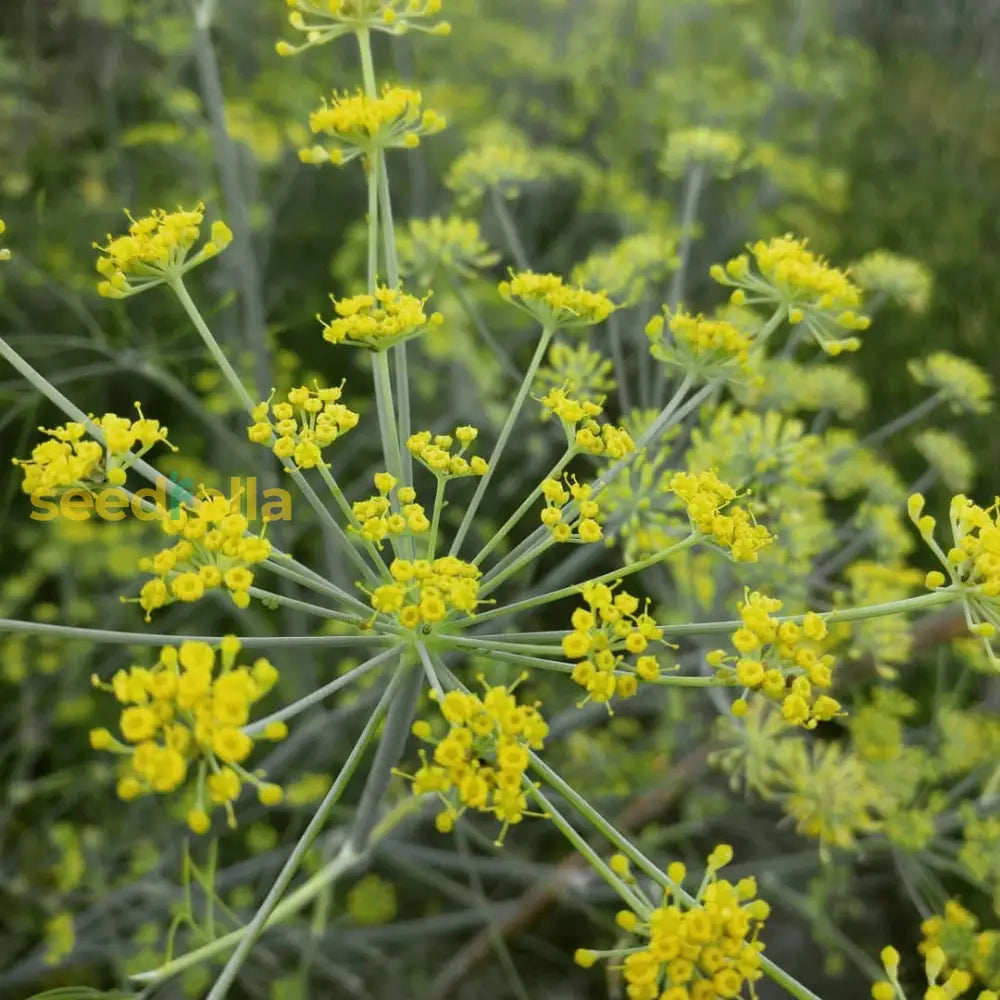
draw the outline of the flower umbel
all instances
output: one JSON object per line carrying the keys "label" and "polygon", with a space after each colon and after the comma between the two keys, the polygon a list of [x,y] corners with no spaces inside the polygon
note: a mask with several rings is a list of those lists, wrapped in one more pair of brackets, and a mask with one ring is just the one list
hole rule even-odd
{"label": "flower umbel", "polygon": [[340,402],[343,386],[326,388],[299,386],[288,391],[283,402],[262,402],[253,411],[252,418],[255,422],[248,428],[248,438],[256,443],[269,445],[276,456],[283,459],[291,459],[298,469],[312,468],[323,463],[321,451],[358,424],[359,415]]}
{"label": "flower umbel", "polygon": [[758,938],[770,913],[769,905],[757,897],[757,883],[752,876],[734,883],[718,878],[718,871],[732,860],[733,852],[729,845],[721,844],[709,855],[706,874],[696,897],[687,896],[680,888],[688,873],[680,861],[667,866],[667,874],[674,885],[665,889],[661,904],[655,907],[639,888],[623,855],[612,856],[611,867],[646,905],[639,911],[628,909],[618,912],[616,922],[622,930],[643,940],[640,947],[625,947],[597,952],[578,948],[574,960],[583,967],[589,967],[599,958],[621,958],[628,1000],[714,1000],[738,996],[746,983],[752,984],[762,977],[761,956],[765,946]]}
{"label": "flower umbel", "polygon": [[[91,747],[121,755],[124,765],[117,792],[124,801],[152,793],[168,794],[183,785],[192,766],[198,767],[195,805],[188,814],[189,827],[196,833],[205,833],[211,824],[207,807],[218,805],[225,808],[231,826],[236,824],[233,805],[246,782],[255,786],[261,803],[273,805],[282,799],[280,787],[263,782],[259,774],[247,771],[242,765],[253,750],[254,740],[241,729],[249,720],[251,706],[266,695],[278,679],[278,670],[262,657],[248,667],[234,665],[242,645],[235,636],[226,636],[217,649],[202,641],[185,641],[178,647],[162,647],[158,662],[150,668],[135,666],[118,671],[107,685],[94,677],[93,684],[110,692],[124,705],[120,718],[121,741],[106,729],[90,730]],[[280,740],[288,733],[284,723],[274,723],[265,729],[265,739]]]}
{"label": "flower umbel", "polygon": [[606,294],[566,285],[561,277],[553,274],[542,274],[526,271],[511,274],[510,280],[499,284],[500,295],[507,301],[528,313],[544,327],[561,328],[588,326],[603,322],[616,308]]}
{"label": "flower umbel", "polygon": [[421,767],[410,778],[415,796],[436,792],[445,807],[436,820],[440,832],[449,832],[466,808],[492,814],[502,825],[497,841],[502,841],[509,826],[520,822],[529,813],[523,785],[529,761],[529,749],[541,750],[549,729],[538,709],[540,704],[519,704],[513,694],[514,687],[487,686],[483,680],[484,696],[452,690],[439,699],[439,707],[450,728],[443,738],[433,739],[431,725],[425,721],[416,721],[412,730],[418,738],[434,745],[432,761],[421,751]]}
{"label": "flower umbel", "polygon": [[196,208],[168,213],[161,209],[154,210],[150,215],[136,220],[126,212],[131,224],[126,235],[115,237],[108,234],[108,246],[93,245],[103,253],[97,262],[97,269],[104,278],[97,286],[102,297],[125,298],[164,283],[176,281],[190,270],[224,250],[232,240],[232,233],[223,221],[216,221],[211,228],[211,237],[193,257],[188,255],[199,239],[205,205],[199,204]]}
{"label": "flower umbel", "polygon": [[380,284],[372,294],[362,294],[339,300],[331,298],[336,316],[328,323],[317,317],[323,325],[323,338],[331,343],[364,347],[373,351],[381,351],[418,335],[428,328],[443,323],[443,315],[437,311],[428,316],[423,310],[429,294],[421,299]]}
{"label": "flower umbel", "polygon": [[399,148],[414,148],[419,145],[421,136],[440,132],[447,125],[444,117],[431,109],[421,110],[422,98],[419,91],[387,84],[379,97],[370,97],[360,90],[353,94],[333,92],[332,100],[310,115],[310,129],[315,134],[323,133],[334,141],[330,146],[319,145],[299,150],[302,162],[317,164],[329,162],[339,166],[361,156],[369,156],[378,149]]}

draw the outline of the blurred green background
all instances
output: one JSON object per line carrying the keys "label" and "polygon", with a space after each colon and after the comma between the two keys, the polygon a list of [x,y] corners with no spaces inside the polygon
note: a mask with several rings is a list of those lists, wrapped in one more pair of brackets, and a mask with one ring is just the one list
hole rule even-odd
{"label": "blurred green background", "polygon": [[[451,126],[412,154],[390,160],[398,219],[456,212],[481,222],[486,241],[504,256],[471,290],[490,319],[492,285],[511,262],[499,218],[474,184],[464,186],[448,168],[470,147],[489,162],[492,124],[508,147],[522,143],[535,167],[507,204],[533,267],[566,274],[591,251],[642,229],[652,218],[677,221],[683,185],[658,169],[670,131],[703,124],[739,135],[749,164],[739,176],[707,185],[689,271],[691,300],[718,300],[706,270],[752,239],[793,229],[842,266],[879,247],[921,260],[934,275],[933,297],[919,316],[887,303],[850,365],[873,389],[862,429],[879,427],[926,395],[905,373],[904,359],[940,349],[964,355],[998,376],[995,324],[1000,312],[1000,3],[982,0],[446,0],[451,38],[375,39],[378,76],[415,83]],[[172,298],[150,294],[124,305],[97,297],[92,244],[122,229],[123,214],[202,201],[237,232],[236,244],[192,279],[192,289],[227,351],[262,394],[314,371],[331,383],[347,377],[352,407],[371,406],[361,360],[323,345],[315,315],[329,310],[328,295],[354,291],[363,268],[364,183],[360,170],[304,167],[295,150],[308,142],[307,115],[332,88],[354,88],[360,72],[351,45],[329,46],[292,60],[275,56],[274,40],[287,36],[282,0],[219,0],[210,33],[196,27],[197,6],[177,0],[53,0],[0,5],[0,210],[14,258],[0,269],[0,331],[85,411],[128,413],[134,399],[169,426],[180,453],[160,466],[194,476],[241,474],[252,459],[239,417]],[[3,1000],[67,982],[107,982],[135,950],[122,931],[137,928],[143,900],[129,898],[125,878],[176,860],[176,845],[119,832],[106,821],[111,808],[139,831],[158,805],[113,803],[109,767],[81,749],[82,729],[108,708],[90,693],[89,674],[107,675],[134,652],[0,635],[0,926],[0,966],[18,971],[0,987]],[[63,421],[8,368],[0,369],[0,615],[136,629],[140,613],[117,598],[136,594],[135,555],[149,542],[143,526],[33,526],[10,459],[30,452],[38,427]],[[476,402],[490,421],[509,392],[503,368],[486,354],[459,317],[448,341],[416,348],[417,411],[438,418],[439,386],[459,360],[479,370]],[[91,935],[73,970],[52,974],[30,955],[66,893],[99,899],[102,882],[124,900]],[[962,425],[979,463],[978,499],[994,495],[1000,449],[989,418]],[[305,768],[289,754],[277,772],[325,771],[357,724],[352,717],[311,737]],[[210,633],[237,629],[231,608],[172,607],[152,627]],[[337,456],[349,494],[370,476],[375,454],[353,438]],[[407,963],[420,963],[420,944],[404,938],[380,995],[408,995]],[[815,963],[813,947],[790,932],[774,951],[792,967]],[[292,616],[259,610],[238,626],[266,632],[301,627]],[[539,971],[552,997],[584,996],[584,981]],[[295,551],[315,554],[313,527],[303,518],[281,540]],[[566,936],[555,919],[523,959],[546,970],[546,942]],[[304,691],[327,665],[304,655],[294,683]],[[889,448],[905,476],[921,466],[902,440]],[[519,360],[530,344],[517,328],[504,332],[503,346]],[[346,579],[344,568],[327,561],[333,579]],[[103,860],[81,875],[81,857]],[[420,897],[416,877],[400,893]],[[379,953],[377,935],[358,945]],[[463,413],[457,387],[449,406]]]}

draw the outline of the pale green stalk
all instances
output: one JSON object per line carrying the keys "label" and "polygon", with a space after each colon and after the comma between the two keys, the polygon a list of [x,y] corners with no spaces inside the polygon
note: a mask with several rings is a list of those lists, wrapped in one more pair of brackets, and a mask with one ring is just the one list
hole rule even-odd
{"label": "pale green stalk", "polygon": [[403,753],[422,688],[422,674],[413,660],[404,655],[391,683],[393,690],[383,731],[357,807],[349,841],[349,849],[358,856],[366,850],[395,767],[398,765]]}
{"label": "pale green stalk", "polygon": [[[346,523],[350,525],[354,523],[353,509],[327,466],[321,463],[317,466],[323,479],[344,517]],[[387,569],[379,551],[371,540],[357,534],[365,547],[374,566],[374,571],[362,561],[366,575],[370,581],[375,581],[377,577],[388,579]],[[344,532],[344,543],[353,550],[349,536]]]}
{"label": "pale green stalk", "polygon": [[[485,643],[480,646],[472,646],[463,641],[459,645],[463,648],[481,649],[483,653],[492,659],[497,659],[524,666],[566,674],[572,674],[575,665],[564,661],[559,661],[517,653]],[[738,684],[725,684],[713,676],[696,676],[663,674],[653,681],[639,679],[641,685],[686,687],[684,688],[703,688],[725,686],[743,687]],[[613,672],[616,677],[625,676],[636,677],[632,672],[619,670]]]}
{"label": "pale green stalk", "polygon": [[525,777],[523,781],[524,789],[540,806],[556,827],[587,861],[588,863],[623,900],[631,909],[643,918],[649,917],[650,909],[648,902],[622,880],[606,863],[540,790]]}
{"label": "pale green stalk", "polygon": [[324,618],[347,622],[354,625],[358,619],[328,608],[302,601],[253,586],[247,589],[250,595],[259,599],[301,611],[304,613]]}
{"label": "pale green stalk", "polygon": [[[677,553],[689,548],[700,540],[700,536],[693,534],[671,546],[639,561],[587,580],[587,583],[605,583],[615,581],[641,571],[662,561]],[[476,615],[475,619],[470,619],[470,624],[480,624],[491,619],[512,614],[539,606],[569,596],[580,593],[582,584],[573,584],[544,594],[538,595]],[[534,553],[528,553],[517,563],[513,564],[503,573],[494,578],[489,585],[480,588],[480,596],[485,597],[505,579],[534,557]]]}
{"label": "pale green stalk", "polygon": [[[952,587],[930,593],[884,603],[817,613],[827,624],[842,622],[864,620],[931,608],[960,600],[960,592]],[[671,636],[712,634],[732,632],[744,625],[740,619],[714,622],[667,625],[662,626],[664,633]],[[805,616],[799,615],[775,617],[774,621],[801,623]]]}
{"label": "pale green stalk", "polygon": [[[407,355],[407,343],[401,342],[392,348],[395,367],[396,392],[398,401],[398,435],[401,446],[402,466],[407,483],[412,482],[412,457],[404,445],[411,435],[411,425]],[[388,286],[394,289],[400,287],[399,271],[387,167],[384,151],[378,156],[378,183],[381,206],[380,224],[382,230]]]}
{"label": "pale green stalk", "polygon": [[946,400],[944,392],[938,391],[907,411],[876,430],[858,442],[857,447],[869,448],[884,441],[895,434],[915,423],[932,412]]}
{"label": "pale green stalk", "polygon": [[439,697],[443,697],[444,693],[442,686],[433,662],[425,643],[419,642],[417,645],[417,651],[420,658],[424,673],[431,688],[436,692]]}
{"label": "pale green stalk", "polygon": [[579,452],[577,448],[571,445],[564,454],[548,472],[544,475],[539,483],[529,494],[517,509],[473,559],[472,564],[478,566],[485,558],[507,535],[519,522],[542,493],[542,483],[546,479],[555,479]]}
{"label": "pale green stalk", "polygon": [[313,691],[271,714],[243,727],[243,731],[249,736],[254,737],[263,732],[269,724],[286,720],[292,718],[369,673],[373,670],[384,665],[400,654],[399,646],[394,646],[363,662],[327,684]]}
{"label": "pale green stalk", "polygon": [[187,290],[182,277],[178,276],[165,282],[175,294],[214,360],[247,411],[252,411],[257,405],[251,398],[243,383],[219,345]]}
{"label": "pale green stalk", "polygon": [[443,507],[447,476],[439,473],[436,477],[436,486],[431,523],[426,553],[427,561],[433,561],[441,517]]}
{"label": "pale green stalk", "polygon": [[265,928],[295,913],[320,892],[322,888],[357,862],[359,856],[347,843],[333,860],[284,901],[280,901],[315,838],[324,826],[330,813],[344,791],[384,716],[402,678],[398,673],[390,683],[368,721],[338,775],[293,849],[260,907],[249,924],[158,968],[130,977],[144,983],[159,982],[236,945],[235,950],[205,1000],[221,1000],[226,995],[255,941]]}
{"label": "pale green stalk", "polygon": [[[49,623],[31,622],[0,618],[0,633],[22,633],[52,636],[68,640],[79,639],[112,645],[162,646],[177,646],[188,641],[218,645],[224,637],[178,634],[141,633],[59,625]],[[237,637],[244,648],[268,648],[272,646],[301,647],[313,646],[323,648],[329,647],[384,644],[395,641],[394,637],[380,635],[319,636],[253,636]]]}
{"label": "pale green stalk", "polygon": [[538,370],[554,332],[553,328],[545,326],[542,330],[536,349],[520,387],[502,428],[498,440],[488,461],[488,469],[485,475],[480,478],[477,488],[466,510],[450,550],[450,555],[456,556],[474,520],[475,514],[490,482]]}

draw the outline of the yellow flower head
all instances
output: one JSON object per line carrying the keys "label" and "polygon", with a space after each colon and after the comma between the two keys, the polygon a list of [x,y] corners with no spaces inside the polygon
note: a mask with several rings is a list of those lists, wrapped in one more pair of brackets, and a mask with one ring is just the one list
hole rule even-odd
{"label": "yellow flower head", "polygon": [[297,46],[280,40],[275,47],[280,56],[292,56],[311,48],[334,40],[343,35],[366,29],[398,36],[413,30],[440,36],[450,35],[451,25],[443,20],[429,25],[424,22],[440,13],[443,0],[286,0],[290,11],[288,19],[291,27],[304,35],[305,41]]}
{"label": "yellow flower head", "polygon": [[669,321],[658,315],[646,325],[646,333],[651,342],[650,354],[668,367],[676,368],[699,379],[745,376],[750,370],[750,353],[753,341],[749,335],[728,321],[691,315],[682,311],[671,314],[664,308]]}
{"label": "yellow flower head", "polygon": [[508,687],[489,687],[481,677],[484,690],[483,696],[452,690],[439,699],[440,711],[449,727],[445,737],[433,739],[431,726],[423,720],[414,724],[414,734],[434,747],[431,760],[421,751],[421,766],[411,777],[414,795],[436,792],[445,807],[438,819],[438,830],[447,831],[467,808],[493,815],[503,825],[497,842],[502,841],[508,827],[521,821],[528,812],[523,780],[530,761],[529,750],[541,750],[549,729],[539,711],[539,704],[518,704],[513,692],[518,682]]}
{"label": "yellow flower head", "polygon": [[271,543],[261,534],[250,533],[248,519],[240,512],[240,496],[226,497],[216,491],[211,493],[203,489],[192,506],[178,505],[162,512],[158,522],[165,534],[178,539],[174,544],[140,560],[139,569],[154,576],[141,587],[138,602],[145,612],[147,622],[153,610],[178,601],[191,602],[198,600],[209,590],[224,589],[238,608],[247,608],[255,574],[249,568],[268,559],[271,553]]}
{"label": "yellow flower head", "polygon": [[564,328],[588,326],[603,322],[616,308],[606,294],[564,284],[562,277],[552,274],[542,274],[527,271],[511,274],[510,280],[499,283],[499,292],[505,300],[527,312],[546,328]]}
{"label": "yellow flower head", "polygon": [[408,629],[427,631],[457,612],[461,618],[473,615],[479,602],[478,596],[480,569],[453,556],[444,556],[431,561],[423,559],[410,560],[397,558],[391,562],[389,569],[394,582],[380,586],[370,593],[370,602],[375,611],[393,616]]}
{"label": "yellow flower head", "polygon": [[340,300],[331,297],[336,315],[329,323],[318,317],[323,326],[323,338],[332,344],[345,344],[364,347],[374,351],[382,350],[418,335],[431,326],[443,324],[443,316],[438,311],[427,315],[423,309],[429,294],[422,299],[379,285],[373,294],[363,294]]}
{"label": "yellow flower head", "polygon": [[[126,799],[154,793],[167,794],[183,786],[192,767],[197,769],[196,805],[187,818],[194,833],[206,833],[211,822],[205,807],[210,803],[224,806],[232,826],[236,823],[232,805],[245,783],[254,783],[264,804],[278,800],[273,791],[277,786],[262,783],[259,772],[252,774],[239,765],[252,753],[254,738],[245,731],[251,707],[268,693],[278,679],[278,671],[263,657],[248,666],[235,666],[241,643],[233,636],[227,636],[217,649],[202,641],[186,641],[176,647],[162,647],[158,662],[151,667],[134,666],[118,671],[108,685],[94,678],[94,685],[112,693],[122,707],[119,724],[121,741],[105,729],[91,730],[90,743],[96,749],[108,750],[122,758],[123,769],[119,784],[119,796]],[[287,730],[271,730],[264,738],[281,739]]]}
{"label": "yellow flower head", "polygon": [[218,221],[211,226],[211,237],[193,257],[188,255],[198,240],[203,219],[204,205],[199,204],[196,208],[169,213],[161,209],[154,210],[150,215],[136,220],[126,212],[131,224],[126,235],[115,237],[108,235],[108,246],[93,245],[102,253],[97,262],[97,269],[104,279],[98,285],[99,294],[112,298],[124,298],[164,283],[177,280],[191,269],[225,249],[232,240],[232,233],[224,222]]}
{"label": "yellow flower head", "polygon": [[155,420],[145,418],[137,401],[138,420],[132,420],[110,413],[90,418],[103,434],[105,445],[86,439],[87,428],[83,423],[73,422],[51,429],[39,428],[50,439],[34,447],[30,460],[12,460],[23,472],[22,490],[30,495],[40,490],[55,494],[71,489],[83,489],[89,492],[104,482],[118,487],[125,482],[127,469],[159,441],[173,447],[167,439],[168,429]]}
{"label": "yellow flower head", "polygon": [[581,705],[589,701],[607,703],[614,697],[627,698],[636,693],[638,680],[655,683],[662,670],[656,653],[670,645],[663,641],[663,632],[646,608],[640,611],[640,600],[626,591],[603,584],[587,584],[581,589],[585,605],[577,608],[571,618],[572,630],[562,640],[563,653],[569,661],[576,661],[571,677],[587,693]]}
{"label": "yellow flower head", "polygon": [[[767,304],[780,307],[791,324],[804,324],[820,346],[832,355],[860,348],[860,340],[855,336],[844,338],[835,335],[839,330],[860,331],[868,328],[871,320],[859,312],[862,302],[861,290],[844,271],[834,268],[820,256],[807,249],[807,240],[798,240],[789,234],[749,246],[750,256],[744,254],[730,260],[725,266],[717,264],[711,268],[711,275],[717,282],[736,288],[730,299],[736,305]],[[751,266],[750,255],[756,265],[756,272]]]}
{"label": "yellow flower head", "polygon": [[[743,995],[744,986],[762,978],[761,957],[765,945],[758,938],[770,913],[770,905],[758,898],[756,881],[751,877],[733,883],[717,875],[733,856],[732,847],[719,845],[708,858],[705,878],[696,898],[686,894],[680,886],[687,875],[684,864],[676,862],[667,867],[667,875],[672,881],[657,906],[633,882],[632,888],[645,904],[642,913],[628,909],[617,913],[616,922],[623,931],[640,939],[641,945],[632,942],[599,954],[620,961],[629,1000],[712,1000]],[[596,953],[582,948],[576,954],[577,963],[587,968],[594,964]],[[612,859],[612,869],[623,868]]]}
{"label": "yellow flower head", "polygon": [[434,435],[429,431],[422,431],[411,435],[405,444],[410,453],[436,476],[444,478],[456,478],[468,476],[484,476],[488,470],[488,463],[480,456],[466,456],[467,451],[478,435],[478,429],[471,426],[459,426],[453,434]]}
{"label": "yellow flower head", "polygon": [[774,539],[766,527],[755,523],[749,509],[734,503],[738,496],[737,490],[719,479],[713,471],[697,474],[679,472],[670,477],[666,485],[667,490],[676,494],[685,504],[691,523],[697,531],[723,548],[728,549],[736,561],[757,562],[759,550],[772,543]]}
{"label": "yellow flower head", "polygon": [[447,125],[444,117],[432,110],[421,110],[422,99],[420,91],[386,84],[380,97],[370,97],[359,90],[353,94],[334,92],[332,99],[310,115],[310,129],[315,134],[323,133],[334,141],[330,146],[319,145],[301,150],[300,157],[303,162],[318,164],[330,162],[338,166],[379,149],[398,148],[413,148],[419,145],[420,137],[441,131]]}
{"label": "yellow flower head", "polygon": [[327,388],[300,386],[289,390],[282,402],[265,401],[259,404],[252,412],[253,423],[248,429],[248,436],[251,441],[269,446],[276,456],[292,462],[296,468],[305,469],[327,464],[322,461],[321,451],[356,426],[360,416],[340,401],[343,385]]}

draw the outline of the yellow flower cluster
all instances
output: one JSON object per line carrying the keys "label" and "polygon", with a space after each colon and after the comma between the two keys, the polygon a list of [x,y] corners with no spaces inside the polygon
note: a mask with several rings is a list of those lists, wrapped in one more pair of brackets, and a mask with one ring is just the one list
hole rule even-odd
{"label": "yellow flower cluster", "polygon": [[336,317],[327,323],[318,317],[323,326],[323,338],[332,343],[366,347],[374,351],[383,350],[419,334],[429,327],[443,324],[443,316],[438,312],[427,315],[424,311],[424,305],[429,295],[420,300],[399,290],[380,285],[376,287],[374,294],[362,294],[339,300],[332,298]]}
{"label": "yellow flower cluster", "polygon": [[[745,599],[737,606],[743,624],[731,637],[738,654],[733,667],[729,665],[733,658],[720,649],[708,655],[709,663],[728,679],[735,679],[746,688],[759,692],[779,704],[786,722],[809,729],[815,728],[817,722],[832,719],[841,709],[839,702],[823,692],[831,688],[834,657],[819,652],[820,644],[828,635],[827,625],[816,613],[807,612],[801,625],[788,621],[780,622],[772,616],[782,608],[782,601],[748,590]],[[741,714],[746,712],[746,702],[741,699],[734,704],[734,712]]]}
{"label": "yellow flower cluster", "polygon": [[356,531],[367,541],[380,546],[385,537],[427,533],[431,526],[423,506],[416,502],[416,490],[412,487],[397,487],[397,480],[389,472],[375,474],[374,481],[379,494],[353,504],[353,513],[357,524],[351,526],[350,530]]}
{"label": "yellow flower cluster", "polygon": [[[563,653],[568,660],[578,660],[571,675],[573,680],[587,691],[585,700],[606,703],[614,696],[625,698],[633,696],[637,689],[637,679],[653,682],[661,675],[658,657],[647,652],[650,642],[662,643],[663,631],[646,611],[639,612],[640,600],[622,589],[616,593],[607,584],[585,584],[581,592],[587,607],[579,607],[573,612],[571,620],[573,628],[562,640]],[[638,656],[634,664],[627,662],[626,655]]]}
{"label": "yellow flower cluster", "polygon": [[288,21],[291,26],[305,35],[306,41],[297,46],[281,40],[276,45],[277,54],[284,57],[295,55],[310,48],[329,42],[343,35],[363,29],[378,31],[393,35],[401,35],[412,29],[434,35],[445,36],[451,32],[451,24],[442,21],[432,25],[420,24],[421,20],[439,14],[443,0],[285,0],[290,10]]}
{"label": "yellow flower cluster", "polygon": [[[660,315],[653,317],[646,326],[645,331],[651,342],[650,352],[653,357],[669,367],[676,368],[699,379],[715,378],[749,371],[752,338],[728,321],[707,318],[679,311],[669,316],[669,323]],[[672,335],[671,339],[664,337],[665,326]]]}
{"label": "yellow flower cluster", "polygon": [[[7,248],[0,248],[0,262],[8,261],[11,257],[11,251]],[[6,232],[6,223],[0,218],[0,237]]]}
{"label": "yellow flower cluster", "polygon": [[255,407],[251,415],[254,422],[248,429],[248,437],[252,442],[269,445],[276,456],[282,459],[291,459],[297,468],[306,469],[323,464],[321,450],[358,424],[359,415],[340,402],[343,386],[326,388],[300,386],[289,390],[284,401],[273,403],[269,400]]}
{"label": "yellow flower cluster", "polygon": [[[468,459],[463,456],[468,448],[478,436],[478,429],[472,426],[464,425],[456,428],[453,435],[434,435],[429,431],[422,431],[412,435],[406,442],[408,450],[436,476],[454,478],[466,476],[484,476],[488,470],[488,463],[481,456],[472,456]],[[459,446],[458,453],[452,453],[457,439]]]}
{"label": "yellow flower cluster", "polygon": [[[771,911],[766,901],[757,898],[757,883],[752,876],[733,883],[718,877],[718,871],[732,860],[733,849],[722,843],[709,855],[706,875],[696,899],[687,904],[678,891],[666,889],[662,904],[640,914],[630,909],[618,912],[616,921],[621,930],[644,939],[643,947],[620,948],[601,952],[578,948],[574,960],[586,969],[602,956],[623,958],[622,967],[628,1000],[717,1000],[739,996],[745,984],[752,984],[762,977],[761,956],[765,946],[758,938]],[[624,855],[612,856],[611,869],[631,885],[633,892],[642,895]],[[669,864],[666,875],[678,889],[688,874],[682,862]]]}
{"label": "yellow flower cluster", "polygon": [[[576,540],[583,543],[599,542],[603,536],[601,525],[597,519],[600,515],[600,507],[594,496],[592,487],[588,484],[582,484],[570,477],[564,477],[563,481],[551,478],[542,481],[541,489],[545,504],[540,516],[542,524],[546,526],[556,542],[564,543]],[[575,503],[575,519],[564,509],[571,500]]]}
{"label": "yellow flower cluster", "polygon": [[836,328],[854,331],[866,330],[870,323],[869,318],[858,312],[862,302],[862,293],[846,273],[829,265],[823,258],[807,249],[807,242],[788,235],[757,242],[749,247],[759,273],[752,272],[749,255],[743,254],[732,259],[724,266],[717,264],[711,268],[711,276],[722,284],[736,288],[731,297],[732,303],[739,306],[763,303],[776,305],[785,310],[789,323],[804,323],[823,349],[832,354],[860,348],[858,337],[836,338],[829,335]]}
{"label": "yellow flower cluster", "polygon": [[481,570],[452,556],[444,556],[432,561],[421,559],[414,560],[394,559],[389,568],[394,583],[379,586],[371,594],[371,605],[377,612],[395,615],[403,626],[414,630],[424,624],[433,625],[442,622],[453,610],[472,616],[478,604],[478,592]]}
{"label": "yellow flower cluster", "polygon": [[936,949],[947,955],[946,968],[956,969],[980,981],[992,990],[1000,991],[1000,929],[980,930],[977,918],[954,899],[946,903],[943,914],[930,917],[921,924],[923,939],[917,948],[928,960]]}
{"label": "yellow flower cluster", "polygon": [[[197,766],[196,804],[186,817],[193,832],[204,833],[210,826],[207,803],[225,807],[231,825],[235,824],[232,804],[246,782],[254,785],[263,804],[275,804],[282,799],[281,787],[261,781],[260,777],[241,766],[253,750],[254,740],[242,730],[249,720],[250,707],[267,694],[279,677],[277,669],[264,658],[256,660],[251,667],[234,665],[241,646],[236,636],[226,636],[218,648],[220,664],[216,672],[216,651],[207,642],[185,641],[179,647],[162,647],[159,660],[152,668],[137,666],[118,671],[107,685],[94,676],[93,684],[111,692],[124,707],[119,718],[120,741],[105,727],[89,731],[92,748],[111,751],[127,758],[117,789],[119,797],[126,801],[151,793],[167,794],[183,785],[193,764]],[[288,732],[284,722],[273,722],[264,729],[264,739],[282,740]]]}
{"label": "yellow flower cluster", "polygon": [[414,148],[419,145],[421,135],[433,134],[442,130],[446,124],[445,118],[433,110],[421,110],[422,98],[420,91],[386,84],[380,97],[369,97],[359,89],[355,94],[333,92],[332,101],[312,113],[309,122],[313,134],[324,133],[336,141],[329,147],[318,145],[300,150],[300,158],[304,163],[320,164],[329,162],[339,166],[363,155],[368,156],[378,149],[395,148]]}
{"label": "yellow flower cluster", "polygon": [[541,750],[549,729],[538,709],[539,704],[518,704],[511,688],[485,686],[483,697],[451,690],[440,699],[440,710],[449,726],[447,734],[438,741],[433,740],[431,725],[425,721],[416,721],[412,730],[418,738],[434,745],[432,763],[421,750],[421,765],[411,778],[414,795],[437,794],[445,806],[435,821],[440,832],[450,832],[456,820],[467,808],[490,814],[503,824],[498,841],[502,840],[509,826],[529,815],[523,785],[529,761],[529,749]]}
{"label": "yellow flower cluster", "polygon": [[566,431],[568,442],[588,454],[607,457],[616,460],[624,457],[635,450],[635,443],[625,428],[606,423],[601,425],[595,418],[603,412],[603,407],[595,402],[570,396],[564,388],[553,388],[539,400],[545,410],[559,419]]}
{"label": "yellow flower cluster", "polygon": [[98,291],[104,297],[123,298],[178,278],[191,269],[225,249],[232,240],[232,233],[224,222],[218,221],[211,226],[211,238],[192,258],[187,256],[199,238],[205,205],[200,204],[194,209],[168,213],[161,209],[154,210],[150,215],[137,220],[127,213],[131,223],[127,235],[115,238],[108,234],[108,246],[93,245],[103,253],[97,262],[97,270],[105,279],[98,284]]}
{"label": "yellow flower cluster", "polygon": [[719,479],[712,470],[696,474],[679,472],[668,478],[666,486],[667,490],[676,494],[685,504],[689,518],[696,530],[730,552],[736,561],[754,562],[758,560],[757,552],[775,540],[765,526],[756,524],[749,510],[732,502],[740,496],[735,489]]}
{"label": "yellow flower cluster", "polygon": [[[95,441],[83,440],[87,430],[83,423],[73,422],[51,429],[38,428],[51,439],[36,446],[28,460],[13,459],[13,463],[23,470],[22,490],[31,494],[41,491],[52,494],[74,488],[90,491],[97,484],[105,482],[117,487],[125,483],[128,468],[159,441],[173,447],[167,439],[168,430],[156,420],[145,418],[137,401],[138,420],[132,420],[109,413],[91,419],[104,435],[105,448]],[[138,444],[139,451],[131,451]]]}
{"label": "yellow flower cluster", "polygon": [[158,520],[165,534],[179,538],[176,543],[163,549],[154,556],[140,559],[139,569],[156,575],[142,586],[138,602],[145,611],[148,622],[153,610],[177,601],[192,602],[202,597],[206,590],[225,588],[237,607],[246,608],[250,601],[249,590],[254,581],[254,574],[250,567],[267,559],[271,553],[271,543],[261,535],[248,533],[249,520],[241,513],[239,495],[229,498],[219,495],[204,494],[191,509],[178,504]]}
{"label": "yellow flower cluster", "polygon": [[511,279],[500,283],[499,290],[501,297],[532,315],[543,326],[551,328],[563,328],[593,325],[604,321],[616,308],[606,294],[568,285],[559,276],[552,274],[537,274],[530,271],[512,273]]}

